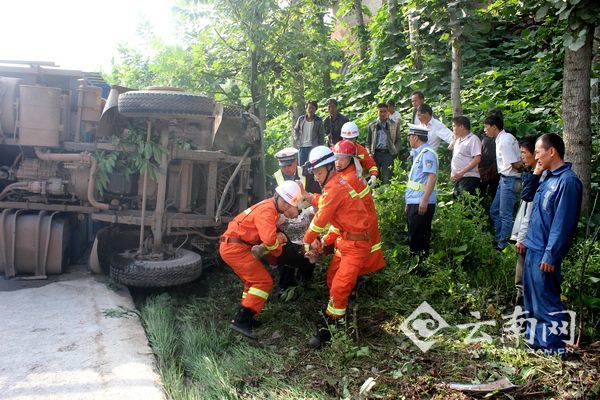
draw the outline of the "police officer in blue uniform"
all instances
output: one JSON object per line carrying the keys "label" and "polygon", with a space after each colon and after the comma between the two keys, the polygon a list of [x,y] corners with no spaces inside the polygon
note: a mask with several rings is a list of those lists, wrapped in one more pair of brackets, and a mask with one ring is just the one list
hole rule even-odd
{"label": "police officer in blue uniform", "polygon": [[561,263],[567,252],[574,236],[580,214],[582,195],[582,183],[571,168],[571,164],[564,162],[565,145],[561,137],[555,134],[544,134],[535,143],[535,159],[544,171],[523,184],[522,200],[533,201],[533,207],[524,244],[526,248],[523,276],[524,303],[525,319],[535,319],[535,324],[528,323],[526,338],[533,338],[533,347],[550,354],[564,355],[569,331],[567,315],[564,311],[560,296],[561,272]]}
{"label": "police officer in blue uniform", "polygon": [[428,138],[428,128],[413,124],[408,124],[409,130],[408,141],[411,148],[412,165],[408,175],[405,195],[406,209],[408,224],[408,237],[410,252],[419,257],[417,267],[428,254],[430,246],[431,230],[431,224],[435,210],[436,196],[435,186],[437,178],[438,162],[437,153],[427,144]]}
{"label": "police officer in blue uniform", "polygon": [[293,180],[301,184],[305,189],[311,193],[320,193],[320,187],[314,180],[310,174],[305,174],[302,167],[298,165],[298,149],[291,147],[287,147],[274,154],[280,167],[273,175],[273,181],[271,187],[271,191],[274,193],[275,188],[286,180]]}
{"label": "police officer in blue uniform", "polygon": [[[293,242],[285,231],[285,224],[279,226],[277,228],[288,236],[288,242],[283,246],[281,255],[277,259],[277,263],[279,274],[278,290],[280,294],[288,288],[299,284],[306,287],[312,280],[314,266],[304,255],[302,246]],[[273,175],[274,181],[272,186],[272,190],[286,180],[293,180],[300,184],[311,193],[320,192],[320,188],[313,178],[304,174],[302,167],[298,165],[298,149],[292,147],[288,147],[278,151],[275,155],[280,168]],[[309,203],[299,204],[299,208],[305,208],[309,206]]]}

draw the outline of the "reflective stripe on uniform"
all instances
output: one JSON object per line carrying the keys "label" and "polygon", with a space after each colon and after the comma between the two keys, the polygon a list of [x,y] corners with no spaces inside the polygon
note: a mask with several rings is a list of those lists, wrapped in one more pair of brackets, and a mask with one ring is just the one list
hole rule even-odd
{"label": "reflective stripe on uniform", "polygon": [[360,159],[364,159],[365,157],[365,155],[363,154],[359,154],[358,157]]}
{"label": "reflective stripe on uniform", "polygon": [[248,294],[247,290],[246,292],[245,290],[242,295],[242,299],[244,299]]}
{"label": "reflective stripe on uniform", "polygon": [[[281,169],[280,169],[274,173],[273,176],[275,178],[277,185],[281,185],[285,180],[283,173]],[[302,183],[303,187],[307,188],[306,187],[306,178],[302,173],[302,169],[299,165],[297,168],[297,174],[299,178],[299,179]]]}
{"label": "reflective stripe on uniform", "polygon": [[285,180],[283,176],[281,169],[278,169],[273,175],[274,179],[275,178],[277,185],[281,185]]}
{"label": "reflective stripe on uniform", "polygon": [[249,296],[250,294],[266,300],[268,299],[269,293],[255,287],[250,287],[248,291]]}
{"label": "reflective stripe on uniform", "polygon": [[244,213],[247,215],[249,215],[251,213],[252,209],[250,208],[249,208],[245,210],[244,209]]}
{"label": "reflective stripe on uniform", "polygon": [[406,185],[407,188],[415,191],[424,192],[425,184],[410,180],[409,180]]}
{"label": "reflective stripe on uniform", "polygon": [[309,229],[317,233],[322,233],[324,231],[324,227],[320,227],[314,224],[315,223],[311,221],[310,226],[309,224]]}
{"label": "reflective stripe on uniform", "polygon": [[378,172],[378,168],[375,166],[374,166],[370,168],[369,171],[370,172]]}
{"label": "reflective stripe on uniform", "polygon": [[346,311],[346,308],[335,308],[334,304],[333,299],[330,299],[327,308],[327,312],[332,315],[340,317],[345,315]]}
{"label": "reflective stripe on uniform", "polygon": [[352,198],[355,198],[357,195],[356,191],[354,190],[350,190],[349,193]]}
{"label": "reflective stripe on uniform", "polygon": [[307,252],[310,250],[310,244],[306,243],[304,243],[304,251]]}
{"label": "reflective stripe on uniform", "polygon": [[337,228],[335,226],[331,225],[329,231],[339,235],[341,234],[341,231]]}
{"label": "reflective stripe on uniform", "polygon": [[359,196],[361,199],[365,197],[370,191],[370,186],[367,185],[359,194]]}
{"label": "reflective stripe on uniform", "polygon": [[265,243],[265,247],[268,251],[272,251],[278,248],[279,246],[279,242],[277,238],[274,244],[270,246],[266,244]]}
{"label": "reflective stripe on uniform", "polygon": [[372,253],[376,251],[381,249],[382,247],[382,246],[381,242],[378,243],[372,246],[370,252]]}

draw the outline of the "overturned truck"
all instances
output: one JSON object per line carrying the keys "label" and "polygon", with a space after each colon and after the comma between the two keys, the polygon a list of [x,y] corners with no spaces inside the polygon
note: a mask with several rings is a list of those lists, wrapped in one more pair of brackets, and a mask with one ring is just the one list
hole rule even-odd
{"label": "overturned truck", "polygon": [[255,117],[243,112],[241,108],[223,105],[206,96],[187,93],[177,88],[159,87],[137,90],[114,86],[109,88],[98,75],[57,68],[51,64],[0,64],[0,272],[7,278],[23,275],[38,278],[62,272],[64,267],[81,257],[86,247],[93,242],[89,261],[93,271],[109,273],[117,282],[133,286],[150,287],[171,286],[191,281],[200,276],[203,267],[215,259],[219,235],[231,219],[250,204],[265,197],[262,133]]}

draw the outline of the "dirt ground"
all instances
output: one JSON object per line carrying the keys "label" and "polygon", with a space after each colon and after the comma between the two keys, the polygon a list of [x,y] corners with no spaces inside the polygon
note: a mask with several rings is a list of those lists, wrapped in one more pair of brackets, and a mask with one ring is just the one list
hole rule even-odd
{"label": "dirt ground", "polygon": [[155,370],[155,361],[128,290],[124,287],[111,283],[108,277],[91,275],[82,267],[71,267],[67,273],[42,281],[6,280],[0,277],[0,335],[2,339],[0,346],[0,398],[5,400],[78,399],[165,399],[159,376]]}

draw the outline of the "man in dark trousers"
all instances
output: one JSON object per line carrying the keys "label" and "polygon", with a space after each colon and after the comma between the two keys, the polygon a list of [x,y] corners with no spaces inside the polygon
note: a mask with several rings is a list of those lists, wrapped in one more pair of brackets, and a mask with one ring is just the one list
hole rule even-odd
{"label": "man in dark trousers", "polygon": [[324,144],[324,128],[323,121],[319,116],[315,115],[318,105],[316,101],[309,101],[306,108],[306,114],[299,117],[294,126],[292,134],[293,146],[299,150],[298,157],[299,165],[303,166],[306,161],[311,150],[316,146]]}
{"label": "man in dark trousers", "polygon": [[370,124],[369,123],[365,146],[369,152],[370,155],[374,157],[383,184],[389,184],[393,170],[394,160],[397,156],[401,145],[401,138],[399,124],[395,124],[390,121],[388,117],[388,108],[386,103],[381,103],[377,105],[378,119]]}
{"label": "man in dark trousers", "polygon": [[436,196],[435,186],[437,181],[438,159],[437,153],[428,144],[428,133],[427,128],[408,123],[409,127],[408,141],[411,147],[412,166],[408,174],[405,195],[406,210],[408,223],[408,231],[409,247],[412,254],[418,257],[416,268],[428,254],[430,246],[431,230],[431,224],[435,210]]}
{"label": "man in dark trousers", "polygon": [[341,129],[344,124],[349,121],[347,117],[338,111],[338,104],[337,100],[333,99],[329,99],[326,104],[329,114],[324,121],[324,129],[325,135],[328,139],[328,145],[332,146],[341,140]]}
{"label": "man in dark trousers", "polygon": [[570,246],[575,233],[580,213],[582,197],[582,183],[571,168],[571,164],[564,162],[565,145],[561,137],[555,134],[544,134],[535,143],[535,159],[544,171],[541,175],[534,172],[533,179],[526,182],[523,189],[522,200],[534,202],[524,245],[526,249],[523,280],[525,318],[535,320],[535,324],[529,322],[527,328],[527,337],[533,336],[533,347],[549,354],[556,354],[564,356],[568,339],[569,323],[561,301],[561,264]]}

